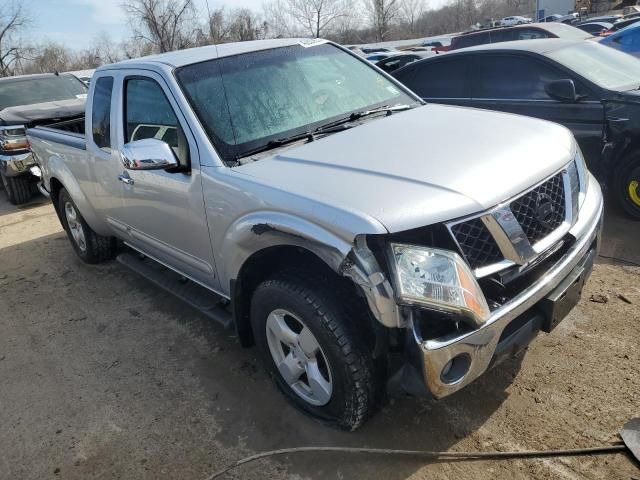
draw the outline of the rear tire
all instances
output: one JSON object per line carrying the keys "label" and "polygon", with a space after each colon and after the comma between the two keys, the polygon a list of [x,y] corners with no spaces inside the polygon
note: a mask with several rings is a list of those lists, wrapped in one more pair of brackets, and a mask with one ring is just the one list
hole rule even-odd
{"label": "rear tire", "polygon": [[111,237],[106,237],[99,235],[92,230],[83,218],[68,192],[64,189],[61,189],[58,196],[58,209],[63,226],[72,245],[77,255],[86,263],[93,264],[104,262],[114,257],[117,249],[117,243],[115,238]]}
{"label": "rear tire", "polygon": [[354,333],[354,318],[350,318],[332,290],[321,281],[314,281],[301,275],[288,274],[269,279],[259,285],[253,295],[251,305],[251,319],[254,336],[266,366],[278,387],[295,407],[325,422],[347,430],[356,430],[375,410],[382,380],[375,367],[369,350],[362,341],[362,336]]}
{"label": "rear tire", "polygon": [[624,211],[635,219],[640,221],[640,150],[636,150],[625,157],[622,163],[615,171],[613,180],[615,196],[618,203]]}
{"label": "rear tire", "polygon": [[14,177],[7,177],[1,173],[0,175],[3,185],[8,198],[9,202],[15,205],[20,205],[29,202],[32,196],[31,192],[31,188],[28,175],[22,175]]}

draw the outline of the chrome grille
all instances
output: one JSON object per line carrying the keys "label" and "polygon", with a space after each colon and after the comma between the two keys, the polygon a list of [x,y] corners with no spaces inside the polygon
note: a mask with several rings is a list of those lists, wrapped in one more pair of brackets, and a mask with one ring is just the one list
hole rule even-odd
{"label": "chrome grille", "polygon": [[[458,245],[461,252],[478,276],[487,275],[510,265],[526,263],[548,248],[568,230],[571,220],[577,216],[577,199],[580,189],[578,174],[574,162],[568,168],[558,173],[539,185],[511,201],[506,205],[502,205],[480,216],[448,225],[450,231]],[[510,223],[508,227],[498,223],[507,221],[513,223],[527,245],[522,245]],[[495,217],[506,213],[511,217]]]}
{"label": "chrome grille", "polygon": [[[560,226],[565,218],[565,196],[562,173],[556,175],[544,183],[530,191],[513,201],[510,205],[511,210],[523,229],[531,244],[533,245],[548,235]],[[550,199],[554,211],[544,223],[538,220],[536,212],[540,198]]]}
{"label": "chrome grille", "polygon": [[495,241],[486,227],[480,218],[476,218],[471,220],[453,225],[451,229],[463,253],[473,268],[478,268],[502,260],[502,255]]}

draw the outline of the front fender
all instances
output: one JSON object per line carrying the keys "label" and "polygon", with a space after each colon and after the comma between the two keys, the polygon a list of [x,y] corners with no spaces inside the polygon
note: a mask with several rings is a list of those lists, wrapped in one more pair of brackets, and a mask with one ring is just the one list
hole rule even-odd
{"label": "front fender", "polygon": [[238,219],[228,228],[222,244],[222,257],[221,280],[223,286],[228,286],[231,279],[236,279],[243,265],[249,257],[255,253],[273,246],[296,246],[304,248],[314,253],[326,263],[329,267],[338,272],[342,263],[353,247],[353,243],[339,237],[322,227],[314,223],[286,213],[271,211],[253,212]]}

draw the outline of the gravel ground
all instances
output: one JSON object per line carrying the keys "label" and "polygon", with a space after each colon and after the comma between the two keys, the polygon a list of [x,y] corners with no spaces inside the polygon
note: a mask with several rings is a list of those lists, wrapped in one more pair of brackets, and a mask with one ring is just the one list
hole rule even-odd
{"label": "gravel ground", "polygon": [[[49,204],[42,199],[22,208],[13,207],[0,197],[0,478],[13,479],[139,479],[203,479],[232,460],[262,450],[304,445],[337,445],[446,450],[493,450],[583,447],[611,442],[627,419],[640,414],[640,268],[612,259],[600,259],[580,304],[551,335],[541,334],[524,357],[502,364],[464,390],[441,402],[405,398],[392,401],[357,433],[344,433],[327,428],[292,409],[267,379],[253,349],[240,349],[232,335],[115,262],[89,267],[76,258]],[[623,455],[525,461],[424,463],[406,459],[303,454],[243,466],[231,478],[317,479],[330,478],[440,479],[451,478],[498,479],[640,479],[638,465]],[[640,222],[629,221],[609,211],[602,254],[640,263]]]}

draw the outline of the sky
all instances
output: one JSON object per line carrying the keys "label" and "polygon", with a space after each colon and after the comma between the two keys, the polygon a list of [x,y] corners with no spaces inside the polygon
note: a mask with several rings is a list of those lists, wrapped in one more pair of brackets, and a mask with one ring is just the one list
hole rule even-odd
{"label": "sky", "polygon": [[[130,35],[130,29],[125,15],[121,6],[123,0],[21,0],[33,18],[33,23],[24,36],[36,43],[50,41],[61,43],[70,48],[79,49],[89,46],[94,38],[106,31],[114,41],[120,41]],[[208,0],[210,8],[224,5],[228,8],[249,7],[261,13],[263,0]],[[201,12],[206,11],[206,0],[194,0]]]}

